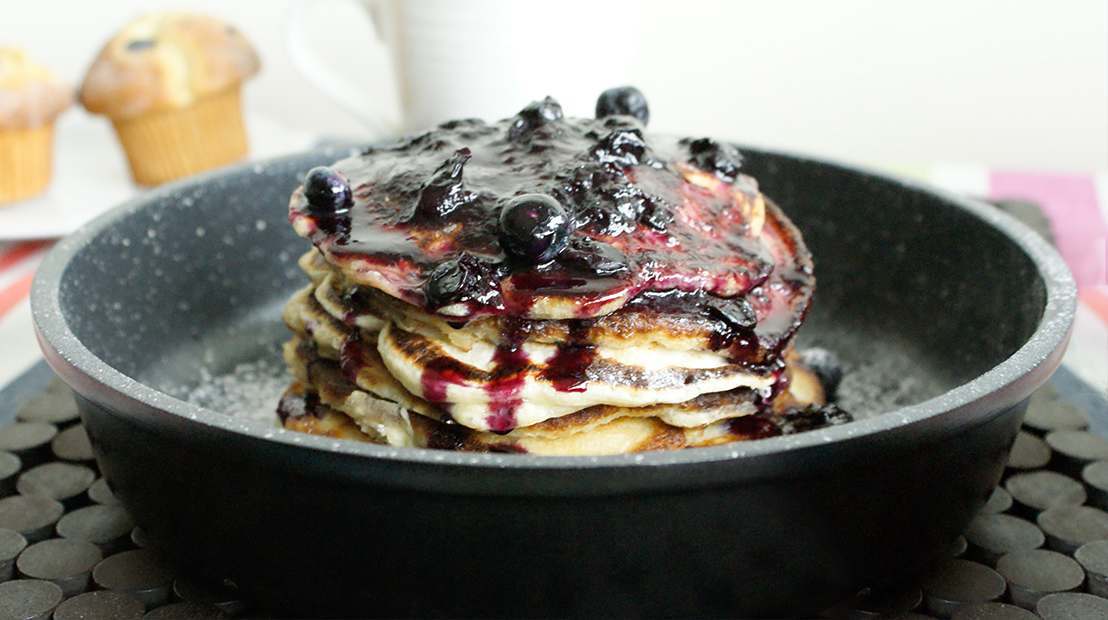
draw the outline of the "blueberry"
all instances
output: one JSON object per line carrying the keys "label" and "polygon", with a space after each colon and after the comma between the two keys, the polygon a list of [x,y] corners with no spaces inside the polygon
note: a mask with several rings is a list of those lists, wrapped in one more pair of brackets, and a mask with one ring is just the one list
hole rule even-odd
{"label": "blueberry", "polygon": [[729,330],[741,330],[753,328],[757,322],[757,316],[752,304],[744,297],[730,298],[718,298],[712,297],[706,303],[709,316],[716,320],[722,321]]}
{"label": "blueberry", "polygon": [[352,194],[349,184],[343,175],[331,168],[321,166],[309,170],[304,182],[304,195],[307,201],[307,211],[315,218],[317,226],[326,233],[344,235],[350,231],[350,208],[352,204]]}
{"label": "blueberry", "polygon": [[516,258],[537,264],[548,262],[564,250],[567,245],[571,226],[570,218],[559,202],[546,194],[525,194],[512,199],[502,208],[499,219],[500,242],[505,251]]}
{"label": "blueberry", "polygon": [[675,216],[672,208],[666,200],[658,196],[646,195],[643,201],[643,209],[638,218],[641,223],[658,232],[667,232],[669,224],[673,222]]}
{"label": "blueberry", "polygon": [[835,353],[823,348],[810,348],[800,352],[800,362],[816,375],[825,393],[826,398],[830,400],[834,397],[843,376],[843,369],[841,361]]}
{"label": "blueberry", "polygon": [[534,130],[542,126],[563,118],[563,112],[559,103],[548,95],[543,100],[532,102],[519,112],[509,129],[509,137],[513,140],[518,140],[527,136]]}
{"label": "blueberry", "polygon": [[431,273],[425,285],[424,290],[428,307],[432,309],[440,308],[451,304],[472,301],[485,305],[494,303],[499,295],[499,279],[505,275],[501,265],[483,260],[464,252],[455,258],[439,264]]}
{"label": "blueberry", "polygon": [[131,51],[139,51],[148,49],[154,47],[157,42],[153,39],[146,38],[148,39],[133,39],[126,44],[126,50]]}
{"label": "blueberry", "polygon": [[631,116],[639,120],[645,126],[649,120],[649,109],[645,97],[637,88],[629,86],[606,89],[597,99],[595,114],[596,118],[602,118],[614,115],[624,115]]}
{"label": "blueberry", "polygon": [[595,160],[602,163],[611,163],[624,168],[639,164],[646,152],[646,146],[641,131],[637,129],[616,129],[605,136],[590,150]]}
{"label": "blueberry", "polygon": [[304,194],[308,202],[308,210],[312,215],[323,216],[330,216],[347,212],[352,201],[352,193],[349,184],[343,175],[329,167],[321,166],[310,169],[304,181]]}
{"label": "blueberry", "polygon": [[682,144],[686,145],[690,154],[690,162],[704,171],[713,172],[722,179],[731,182],[737,178],[742,161],[742,157],[738,150],[727,144],[722,144],[707,137],[694,140],[683,140]]}

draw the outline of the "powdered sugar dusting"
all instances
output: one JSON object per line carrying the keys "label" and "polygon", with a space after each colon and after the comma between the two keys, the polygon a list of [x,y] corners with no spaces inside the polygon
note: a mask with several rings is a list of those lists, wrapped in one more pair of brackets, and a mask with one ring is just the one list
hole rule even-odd
{"label": "powdered sugar dusting", "polygon": [[291,380],[284,364],[278,359],[261,359],[261,360],[238,364],[229,373],[213,375],[206,368],[202,368],[199,384],[179,396],[191,403],[235,418],[262,421],[276,426],[279,422],[275,412],[281,395]]}

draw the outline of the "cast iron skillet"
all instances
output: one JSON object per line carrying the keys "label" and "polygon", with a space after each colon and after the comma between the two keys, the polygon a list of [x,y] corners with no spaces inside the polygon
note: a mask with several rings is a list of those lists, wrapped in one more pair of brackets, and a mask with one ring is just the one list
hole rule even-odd
{"label": "cast iron skillet", "polygon": [[294,261],[307,247],[286,225],[287,197],[305,170],[347,154],[324,150],[221,171],[148,193],[93,222],[57,245],[40,268],[32,294],[39,339],[49,364],[74,390],[102,470],[154,545],[184,563],[233,578],[248,594],[294,614],[507,616],[638,615],[760,616],[810,614],[864,586],[904,579],[925,569],[961,531],[998,480],[1030,393],[1054,372],[1069,336],[1076,290],[1058,255],[1031,231],[989,207],[860,170],[794,156],[745,149],[745,167],[800,226],[817,261],[818,291],[804,339],[831,346],[856,367],[855,384],[877,391],[891,387],[870,378],[897,368],[918,401],[883,414],[822,431],[712,448],[597,458],[564,458],[397,449],[294,434],[204,409],[164,393],[241,362],[277,355],[286,333],[279,320],[279,307],[304,280]]}

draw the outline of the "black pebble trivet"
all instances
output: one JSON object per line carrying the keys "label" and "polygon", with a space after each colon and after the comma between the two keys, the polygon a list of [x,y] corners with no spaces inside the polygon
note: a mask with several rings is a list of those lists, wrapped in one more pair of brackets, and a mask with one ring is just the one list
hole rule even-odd
{"label": "black pebble trivet", "polygon": [[149,551],[140,549],[124,552],[110,557],[97,564],[93,571],[93,577],[97,585],[104,589],[126,593],[141,601],[150,609],[163,604],[168,601],[174,575],[160,557]]}
{"label": "black pebble trivet", "polygon": [[1012,447],[1007,465],[1010,469],[1021,470],[1038,469],[1046,466],[1051,459],[1051,449],[1043,439],[1021,430],[1017,435]]}
{"label": "black pebble trivet", "polygon": [[1088,502],[1097,507],[1108,510],[1108,461],[1099,461],[1090,464],[1085,467],[1082,472],[1082,479],[1088,487]]}
{"label": "black pebble trivet", "polygon": [[1036,613],[1044,620],[1103,620],[1108,617],[1108,600],[1084,593],[1060,593],[1043,597],[1036,606]]}
{"label": "black pebble trivet", "polygon": [[0,450],[10,452],[20,457],[24,466],[32,466],[49,459],[49,444],[57,434],[57,428],[50,424],[35,422],[21,422],[8,425],[0,428]]}
{"label": "black pebble trivet", "polygon": [[46,497],[17,495],[0,499],[0,528],[10,529],[19,532],[31,543],[40,541],[50,537],[55,524],[65,511],[62,504]]}
{"label": "black pebble trivet", "polygon": [[1079,410],[1069,403],[1057,399],[1043,400],[1039,401],[1033,396],[1023,423],[1025,428],[1039,434],[1045,434],[1057,430],[1084,430],[1088,425],[1087,417]]}
{"label": "black pebble trivet", "polygon": [[21,408],[17,414],[18,419],[27,422],[42,422],[54,424],[63,427],[77,422],[80,417],[71,392],[62,382],[54,380],[50,382],[47,388]]}
{"label": "black pebble trivet", "polygon": [[926,580],[923,585],[925,605],[928,611],[945,618],[950,616],[956,608],[965,604],[986,602],[994,600],[1003,595],[1006,587],[1004,578],[991,568],[978,563],[960,559],[954,559],[948,561]]}
{"label": "black pebble trivet", "polygon": [[179,578],[174,581],[173,590],[176,596],[184,601],[212,605],[233,616],[245,611],[246,605],[239,595],[238,590],[232,585],[224,583],[204,583],[188,578]]}
{"label": "black pebble trivet", "polygon": [[0,497],[6,496],[15,492],[17,478],[22,466],[21,459],[14,454],[4,451],[0,451]]}
{"label": "black pebble trivet", "polygon": [[86,492],[97,477],[92,470],[82,465],[58,462],[52,462],[40,465],[24,472],[17,481],[17,490],[22,494],[43,496],[61,502],[68,508],[82,502]]}
{"label": "black pebble trivet", "polygon": [[956,610],[952,616],[952,620],[1037,620],[1038,616],[1031,612],[1018,606],[1004,603],[994,602],[962,606]]}
{"label": "black pebble trivet", "polygon": [[982,513],[992,514],[1004,512],[1010,509],[1013,501],[1011,495],[1001,487],[996,487],[985,504],[980,511]]}
{"label": "black pebble trivet", "polygon": [[980,514],[970,524],[964,535],[971,546],[973,558],[994,566],[1000,557],[1011,552],[1035,549],[1041,546],[1045,540],[1043,532],[1031,522],[1006,514]]}
{"label": "black pebble trivet", "polygon": [[130,596],[120,593],[108,591],[96,591],[85,593],[69,599],[58,606],[53,615],[53,620],[141,620],[144,615],[144,607],[142,603]]}
{"label": "black pebble trivet", "polygon": [[81,462],[92,462],[94,458],[92,447],[86,431],[82,425],[75,425],[61,432],[53,439],[51,446],[54,456],[59,459],[66,461]]}
{"label": "black pebble trivet", "polygon": [[47,620],[54,609],[63,599],[62,590],[56,584],[46,581],[26,579],[22,579],[0,583],[0,618],[26,620]]}
{"label": "black pebble trivet", "polygon": [[1005,484],[1007,490],[1016,502],[1032,511],[1039,511],[1061,505],[1080,505],[1086,500],[1086,493],[1082,484],[1071,478],[1053,471],[1040,470],[1011,476]]}
{"label": "black pebble trivet", "polygon": [[1108,538],[1108,514],[1096,508],[1085,506],[1060,506],[1040,513],[1037,519],[1038,524],[1045,534],[1049,548],[1071,555],[1079,547],[1085,543]]}
{"label": "black pebble trivet", "polygon": [[115,496],[105,478],[98,478],[90,487],[87,492],[89,499],[98,504],[107,505],[119,505],[119,501]]}
{"label": "black pebble trivet", "polygon": [[149,612],[144,616],[144,620],[218,620],[230,617],[217,607],[200,603],[182,602],[161,607]]}
{"label": "black pebble trivet", "polygon": [[18,557],[16,567],[20,574],[30,578],[51,581],[59,586],[67,598],[85,591],[89,584],[90,571],[102,558],[102,553],[95,545],[82,541],[63,539],[50,539],[27,547]]}
{"label": "black pebble trivet", "polygon": [[[44,461],[61,461],[95,471],[93,460],[67,391],[55,381],[49,396],[20,411],[26,421],[13,433],[0,423],[0,442],[29,457],[24,461],[0,448],[0,589],[0,619],[10,609],[40,608],[29,616],[48,620],[51,608],[63,598],[56,584],[38,580],[4,581],[16,573],[17,556],[31,545],[56,534],[70,541],[84,541],[99,546],[105,558],[92,569],[91,591],[66,600],[55,612],[56,620],[111,618],[185,618],[242,617],[248,605],[233,585],[220,583],[218,574],[174,577],[153,552],[127,549],[149,545],[141,528],[126,529],[131,523],[105,478],[98,478],[83,492],[69,498],[69,506],[38,496],[13,495],[22,469],[25,474]],[[994,489],[967,533],[950,543],[946,556],[970,558],[946,562],[921,588],[916,583],[877,592],[867,590],[848,604],[826,612],[827,618],[865,618],[894,617],[900,620],[932,620],[952,617],[958,620],[1030,620],[1030,612],[1012,604],[1012,598],[1027,601],[1018,584],[1009,594],[1004,576],[980,562],[1004,562],[1004,571],[1016,576],[1011,565],[1025,553],[1050,553],[1040,549],[1014,553],[997,560],[996,554],[1032,545],[1038,527],[1045,528],[1046,547],[1067,549],[1094,535],[1101,519],[1081,505],[1086,499],[1085,482],[1089,505],[1108,508],[1108,460],[1086,464],[1097,453],[1081,447],[1100,443],[1081,434],[1056,433],[1050,440],[1059,450],[1055,451],[1041,437],[1053,432],[1085,429],[1088,420],[1048,387],[1034,395],[1028,414],[1029,421],[1015,441],[1002,486]],[[1023,569],[1057,580],[1068,575],[1071,584],[1082,571],[1088,595],[1071,592],[1042,596],[1037,609],[1046,619],[1108,618],[1108,602],[1092,594],[1108,594],[1108,539],[1085,544],[1074,552],[1078,565],[1055,553],[1045,561],[1027,561]],[[1071,478],[1050,471],[1065,466]],[[0,420],[5,416],[3,395],[0,389]],[[31,599],[48,594],[42,606]],[[1075,464],[1086,465],[1081,471],[1073,469]]]}
{"label": "black pebble trivet", "polygon": [[1083,584],[1084,572],[1080,565],[1070,557],[1050,550],[1037,549],[1009,554],[1001,558],[997,564],[997,570],[1008,583],[1010,600],[1014,603],[1028,609],[1034,609],[1039,599],[1048,594],[1076,590]]}
{"label": "black pebble trivet", "polygon": [[955,558],[963,556],[966,552],[968,548],[968,542],[965,536],[958,536],[948,550],[949,557]]}
{"label": "black pebble trivet", "polygon": [[123,507],[116,505],[93,505],[68,513],[57,523],[56,530],[59,536],[89,542],[96,545],[107,555],[122,550],[129,545],[131,532],[134,527],[133,521]]}
{"label": "black pebble trivet", "polygon": [[27,546],[27,541],[20,533],[7,529],[0,529],[0,582],[6,581],[12,578],[14,574],[15,561],[17,557]]}
{"label": "black pebble trivet", "polygon": [[141,528],[136,526],[132,531],[130,535],[130,539],[135,546],[141,548],[145,548],[149,547],[145,532]]}
{"label": "black pebble trivet", "polygon": [[1086,572],[1086,589],[1091,593],[1098,596],[1108,598],[1108,540],[1100,540],[1083,545],[1075,552],[1074,557]]}
{"label": "black pebble trivet", "polygon": [[1054,468],[1074,476],[1080,476],[1083,468],[1091,463],[1100,460],[1108,460],[1108,440],[1086,431],[1054,431],[1045,436],[1045,441],[1053,451],[1055,463]]}

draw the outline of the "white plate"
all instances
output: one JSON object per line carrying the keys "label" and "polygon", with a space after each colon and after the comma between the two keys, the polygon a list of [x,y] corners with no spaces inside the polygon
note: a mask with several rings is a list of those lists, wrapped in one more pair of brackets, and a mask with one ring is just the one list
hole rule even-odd
{"label": "white plate", "polygon": [[[68,234],[84,223],[142,191],[131,182],[125,158],[108,121],[101,117],[93,117],[81,110],[71,110],[61,118],[56,133],[54,177],[46,194],[19,203],[0,205],[0,241],[59,237]],[[250,159],[265,158],[307,149],[314,143],[314,136],[280,126],[262,117],[249,115],[246,120],[251,149]]]}

